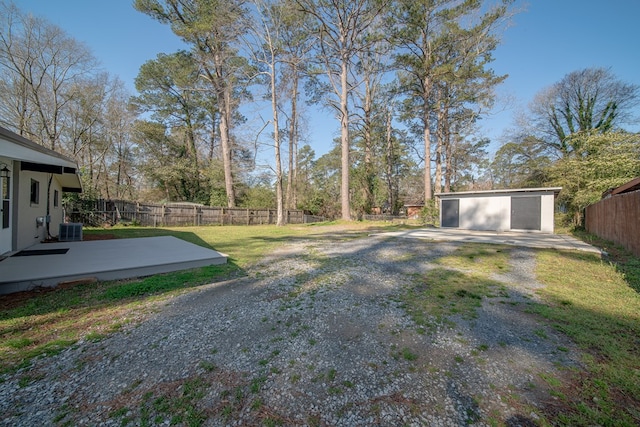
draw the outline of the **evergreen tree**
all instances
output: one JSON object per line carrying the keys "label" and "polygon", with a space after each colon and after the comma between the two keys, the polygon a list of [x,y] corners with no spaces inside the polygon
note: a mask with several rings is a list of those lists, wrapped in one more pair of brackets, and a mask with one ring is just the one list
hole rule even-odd
{"label": "evergreen tree", "polygon": [[211,86],[218,106],[220,137],[227,201],[228,207],[234,207],[236,203],[234,184],[233,159],[234,149],[231,128],[236,104],[240,97],[236,93],[246,62],[238,53],[237,43],[246,31],[248,13],[242,0],[217,1],[213,0],[135,0],[134,7],[139,11],[149,15],[159,21],[170,25],[173,32],[193,47],[193,53],[198,59],[204,77]]}

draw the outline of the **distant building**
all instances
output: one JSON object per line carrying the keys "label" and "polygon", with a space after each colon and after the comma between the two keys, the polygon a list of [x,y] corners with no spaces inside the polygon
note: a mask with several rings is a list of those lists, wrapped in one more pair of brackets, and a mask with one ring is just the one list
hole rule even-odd
{"label": "distant building", "polygon": [[413,204],[406,204],[405,203],[404,208],[406,211],[406,215],[408,219],[419,219],[420,217],[421,212],[424,207],[424,203],[417,203]]}

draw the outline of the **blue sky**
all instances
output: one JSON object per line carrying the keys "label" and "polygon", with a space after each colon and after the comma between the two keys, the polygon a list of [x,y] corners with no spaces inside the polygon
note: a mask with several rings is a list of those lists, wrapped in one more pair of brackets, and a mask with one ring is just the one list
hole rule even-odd
{"label": "blue sky", "polygon": [[[640,50],[638,33],[640,24],[640,0],[610,0],[606,2],[593,0],[517,0],[514,7],[524,10],[515,16],[511,25],[502,36],[503,42],[495,52],[493,68],[497,74],[509,74],[508,80],[497,90],[499,96],[495,113],[482,121],[482,133],[493,141],[493,149],[497,149],[503,131],[513,124],[513,114],[527,105],[539,91],[553,84],[570,72],[590,67],[608,67],[622,81],[640,85]],[[122,79],[133,94],[134,80],[141,65],[161,52],[170,53],[184,46],[169,28],[136,11],[132,6],[132,0],[15,0],[15,4],[22,10],[46,18],[89,47],[107,72]],[[310,143],[319,156],[330,149],[332,138],[338,135],[339,124],[329,111],[308,107]],[[640,130],[637,124],[629,130]],[[640,108],[635,115],[640,116]]]}

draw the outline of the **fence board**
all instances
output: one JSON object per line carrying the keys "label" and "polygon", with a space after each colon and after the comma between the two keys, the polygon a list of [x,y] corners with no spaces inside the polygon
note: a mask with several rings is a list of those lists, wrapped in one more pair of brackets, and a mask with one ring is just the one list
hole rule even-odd
{"label": "fence board", "polygon": [[587,231],[604,239],[611,241],[624,247],[633,253],[636,257],[640,257],[640,190],[631,192],[615,195],[600,201],[595,204],[588,206],[585,211],[585,227]]}

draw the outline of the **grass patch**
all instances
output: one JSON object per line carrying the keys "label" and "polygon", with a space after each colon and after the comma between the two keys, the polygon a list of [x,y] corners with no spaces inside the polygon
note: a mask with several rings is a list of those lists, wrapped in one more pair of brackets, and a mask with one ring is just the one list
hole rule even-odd
{"label": "grass patch", "polygon": [[441,268],[437,268],[420,277],[416,278],[414,286],[410,287],[404,294],[402,298],[406,309],[414,321],[419,327],[432,328],[438,324],[447,323],[449,317],[453,315],[460,315],[469,319],[476,317],[476,309],[481,306],[482,298],[493,295],[493,289],[501,284],[480,274],[467,273]]}
{"label": "grass patch", "polygon": [[402,355],[405,360],[410,361],[415,361],[418,357],[418,355],[412,352],[409,348],[406,347],[402,349]]}
{"label": "grass patch", "polygon": [[[139,420],[132,419],[135,425],[158,425],[162,424],[196,426],[201,426],[206,421],[207,416],[204,410],[200,408],[199,403],[205,395],[210,386],[208,382],[201,378],[197,377],[185,380],[178,389],[171,390],[167,389],[163,394],[155,396],[152,392],[146,393],[139,407]],[[154,417],[152,421],[151,416]]]}
{"label": "grass patch", "polygon": [[573,230],[572,234],[590,244],[602,249],[608,254],[607,258],[616,269],[617,271],[621,273],[628,285],[637,292],[640,293],[640,259],[634,256],[627,250],[621,246],[606,240],[582,230]]}
{"label": "grass patch", "polygon": [[153,276],[137,280],[83,284],[70,288],[60,288],[36,294],[30,298],[17,302],[11,299],[11,295],[0,298],[0,357],[1,373],[26,365],[34,357],[54,354],[81,340],[98,341],[128,324],[142,318],[153,309],[162,299],[181,291],[205,283],[211,283],[217,279],[234,275],[239,269],[232,264],[205,267],[198,269]]}
{"label": "grass patch", "polygon": [[230,264],[225,264],[221,265],[215,265],[167,274],[162,274],[148,277],[142,280],[126,282],[115,286],[108,287],[99,297],[100,299],[111,300],[121,300],[166,292],[179,289],[183,289],[215,281],[219,278],[225,278],[229,276],[234,272],[238,270],[237,266]]}
{"label": "grass patch", "polygon": [[564,405],[557,420],[562,425],[640,425],[640,302],[640,296],[621,269],[634,270],[635,274],[639,273],[637,260],[622,267],[604,261],[594,254],[545,250],[538,253],[537,274],[539,280],[547,286],[539,292],[546,302],[532,305],[531,310],[549,320],[556,329],[568,335],[583,350],[583,361],[587,368],[587,373],[576,373],[572,384],[554,384],[554,392],[564,397]]}
{"label": "grass patch", "polygon": [[468,319],[476,318],[476,309],[481,306],[483,297],[494,297],[497,291],[503,287],[501,283],[487,278],[491,274],[509,270],[510,247],[506,246],[468,243],[461,245],[451,254],[435,261],[443,267],[434,269],[423,275],[414,277],[414,283],[403,295],[402,300],[408,312],[418,326],[418,331],[422,333],[428,328],[432,329],[441,324],[450,322],[449,317],[453,315],[460,315]]}
{"label": "grass patch", "polygon": [[462,245],[458,248],[450,255],[441,258],[436,262],[442,266],[456,269],[473,271],[474,273],[487,275],[493,273],[508,272],[511,249],[509,246],[485,244],[468,243]]}

